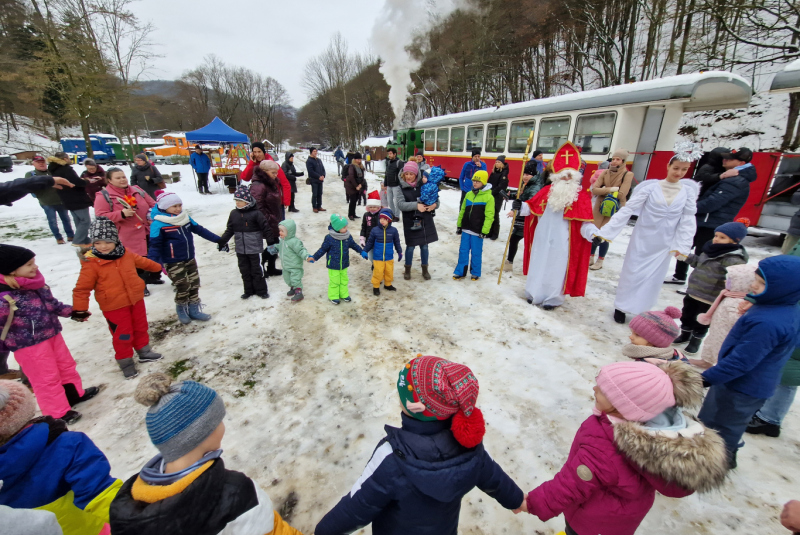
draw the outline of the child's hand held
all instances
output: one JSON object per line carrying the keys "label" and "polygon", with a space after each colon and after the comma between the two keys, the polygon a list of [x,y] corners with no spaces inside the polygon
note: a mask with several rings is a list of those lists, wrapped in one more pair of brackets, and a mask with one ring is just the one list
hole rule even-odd
{"label": "child's hand held", "polygon": [[366,251],[362,251],[361,255],[365,260],[368,259],[368,253]]}

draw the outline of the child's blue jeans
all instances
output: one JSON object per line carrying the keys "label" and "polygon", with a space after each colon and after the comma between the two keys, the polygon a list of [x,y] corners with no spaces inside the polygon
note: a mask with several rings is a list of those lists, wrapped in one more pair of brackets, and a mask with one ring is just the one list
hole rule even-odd
{"label": "child's blue jeans", "polygon": [[[482,257],[483,239],[478,236],[462,231],[459,251],[458,262],[453,275],[460,277],[466,276],[467,269],[468,265],[472,276],[481,277]],[[470,252],[471,254],[471,263],[470,260]]]}
{"label": "child's blue jeans", "polygon": [[734,458],[744,433],[751,419],[764,404],[766,400],[753,397],[730,389],[722,385],[712,385],[709,390],[698,416],[701,422],[708,427],[717,431],[723,439],[730,457]]}

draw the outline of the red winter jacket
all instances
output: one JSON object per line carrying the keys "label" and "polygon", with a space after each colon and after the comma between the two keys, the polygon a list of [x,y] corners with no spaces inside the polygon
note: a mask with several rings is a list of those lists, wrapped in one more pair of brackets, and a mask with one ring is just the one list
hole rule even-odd
{"label": "red winter jacket", "polygon": [[[280,181],[283,206],[288,207],[291,203],[291,186],[282,168],[279,167],[278,176]],[[250,160],[245,168],[240,175],[241,180],[249,182],[253,178],[253,174],[259,162],[258,163],[253,160]],[[267,153],[265,159],[272,161],[275,160]]]}
{"label": "red winter jacket", "polygon": [[582,535],[633,535],[653,504],[656,490],[666,496],[676,498],[689,496],[692,492],[639,468],[627,459],[615,443],[614,428],[605,414],[599,417],[593,415],[583,422],[574,439],[566,463],[554,478],[531,491],[526,498],[528,511],[544,521],[564,513],[566,520],[575,532]]}

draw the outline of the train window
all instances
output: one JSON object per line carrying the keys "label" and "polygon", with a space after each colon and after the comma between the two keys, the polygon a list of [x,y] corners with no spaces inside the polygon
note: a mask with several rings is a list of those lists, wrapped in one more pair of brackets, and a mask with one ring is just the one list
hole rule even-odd
{"label": "train window", "polygon": [[431,152],[435,150],[435,138],[436,132],[432,129],[430,130],[426,130],[424,135],[425,145],[425,152],[431,151]]}
{"label": "train window", "polygon": [[531,131],[535,130],[535,121],[518,121],[511,123],[508,152],[511,153],[523,153],[527,145],[527,140]]}
{"label": "train window", "polygon": [[469,126],[467,130],[467,135],[466,150],[470,151],[475,148],[479,148],[479,149],[483,147],[483,125],[476,125],[474,126]]}
{"label": "train window", "polygon": [[488,152],[504,152],[505,150],[507,131],[507,123],[496,123],[488,125],[487,129],[486,150]]}
{"label": "train window", "polygon": [[550,118],[541,120],[536,149],[546,153],[555,153],[560,146],[568,140],[568,136],[570,124],[570,117],[560,117],[556,118]]}
{"label": "train window", "polygon": [[449,136],[449,128],[437,129],[437,135],[436,150],[439,152],[447,152]]}
{"label": "train window", "polygon": [[606,154],[610,152],[611,142],[617,116],[616,112],[599,113],[582,115],[577,118],[576,127],[573,139],[574,144],[580,148],[583,154]]}
{"label": "train window", "polygon": [[455,127],[451,129],[450,140],[450,152],[464,152],[465,131],[465,127]]}

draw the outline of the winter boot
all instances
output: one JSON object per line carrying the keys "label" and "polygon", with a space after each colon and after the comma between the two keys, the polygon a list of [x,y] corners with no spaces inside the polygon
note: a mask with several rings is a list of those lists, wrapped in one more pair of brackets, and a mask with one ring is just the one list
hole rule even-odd
{"label": "winter boot", "polygon": [[294,295],[296,290],[295,288],[291,288],[287,293],[286,295],[290,297]]}
{"label": "winter boot", "polygon": [[626,314],[623,312],[617,309],[615,309],[614,314],[614,321],[619,324],[621,324],[625,323],[626,318]]}
{"label": "winter boot", "polygon": [[373,295],[376,296],[380,296],[380,288],[373,288]]}
{"label": "winter boot", "polygon": [[178,317],[179,321],[183,324],[188,324],[191,322],[191,318],[189,314],[188,305],[186,304],[176,304],[176,310]]}
{"label": "winter boot", "polygon": [[100,389],[99,387],[94,386],[86,388],[83,396],[78,395],[77,389],[73,383],[61,385],[64,389],[69,405],[72,407],[80,403],[88,400],[94,397],[99,393]]}
{"label": "winter boot", "polygon": [[688,344],[684,350],[685,353],[691,355],[695,355],[699,350],[701,346],[703,338],[705,337],[705,335],[699,336],[692,334],[690,340]]}
{"label": "winter boot", "polygon": [[124,359],[117,360],[117,364],[123,372],[125,379],[131,379],[137,376],[138,374],[135,363],[132,357]]}
{"label": "winter boot", "polygon": [[348,303],[352,302],[352,298],[348,296],[349,297],[342,298],[341,300],[346,303]]}
{"label": "winter boot", "polygon": [[334,305],[338,305],[340,304],[340,300],[338,299],[332,299],[328,301]]}
{"label": "winter boot", "polygon": [[780,426],[778,425],[767,422],[755,415],[754,414],[745,431],[750,434],[762,434],[766,436],[776,438],[780,436]]}
{"label": "winter boot", "polygon": [[421,265],[423,278],[425,280],[430,280],[431,276],[428,271],[428,265]]}
{"label": "winter boot", "polygon": [[162,359],[164,357],[162,355],[154,351],[149,344],[135,351],[139,358],[139,363],[145,363],[157,361]]}
{"label": "winter boot", "polygon": [[480,277],[476,276],[472,276],[471,279],[471,281],[478,281]]}
{"label": "winter boot", "polygon": [[296,288],[293,296],[291,300],[293,302],[298,302],[304,299],[303,293],[301,288]]}
{"label": "winter boot", "polygon": [[259,297],[263,299],[268,299],[269,297],[268,291],[267,293],[257,294],[258,296]]}
{"label": "winter boot", "polygon": [[68,425],[72,425],[81,419],[82,415],[80,412],[73,410],[69,410],[66,414],[59,419],[63,421]]}
{"label": "winter boot", "polygon": [[680,344],[687,343],[690,339],[692,335],[692,331],[688,330],[683,330],[682,328],[681,333],[678,337],[674,339],[673,344]]}
{"label": "winter boot", "polygon": [[664,284],[671,284],[682,285],[686,283],[686,279],[681,279],[674,276],[671,279],[664,281]]}
{"label": "winter boot", "polygon": [[396,291],[396,288],[391,285],[387,286],[384,286],[384,290],[389,291]]}
{"label": "winter boot", "polygon": [[507,260],[504,262],[503,271],[508,272],[513,272],[513,263]]}
{"label": "winter boot", "polygon": [[205,321],[209,321],[212,317],[211,315],[201,312],[202,305],[199,301],[195,303],[189,303],[188,308],[188,313],[190,318],[194,320]]}
{"label": "winter boot", "polygon": [[249,299],[253,294],[244,293],[239,297],[243,300]]}
{"label": "winter boot", "polygon": [[403,276],[404,280],[410,280],[411,276],[411,266],[407,265],[404,265],[404,272]]}
{"label": "winter boot", "polygon": [[151,295],[149,290],[148,289],[146,285],[145,284],[144,292],[143,296],[147,297]]}
{"label": "winter boot", "polygon": [[592,270],[598,270],[602,269],[604,260],[601,256],[601,258],[598,258],[598,260],[590,266],[591,271]]}

